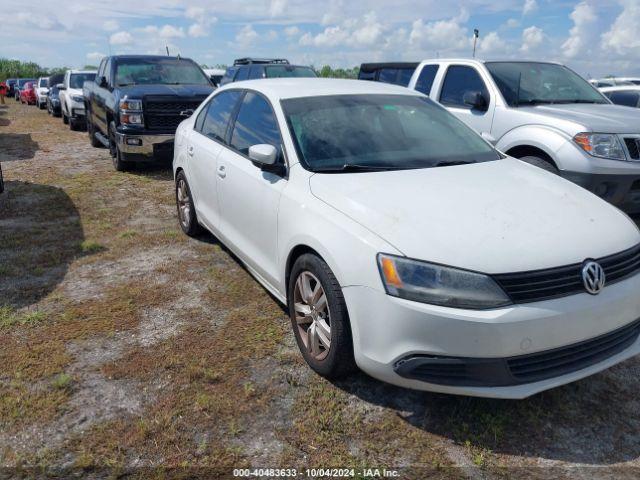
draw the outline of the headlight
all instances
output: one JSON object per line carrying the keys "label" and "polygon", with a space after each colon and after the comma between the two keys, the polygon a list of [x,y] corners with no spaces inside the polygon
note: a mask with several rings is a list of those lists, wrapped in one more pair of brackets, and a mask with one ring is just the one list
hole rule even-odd
{"label": "headlight", "polygon": [[122,99],[124,100],[120,100],[120,109],[123,110],[138,111],[142,111],[142,101],[140,100],[128,99]]}
{"label": "headlight", "polygon": [[83,103],[84,101],[84,100],[83,96],[76,95],[72,95],[71,98],[74,102]]}
{"label": "headlight", "polygon": [[574,137],[574,141],[586,152],[592,156],[617,160],[626,160],[623,148],[617,136],[613,134],[589,133],[579,133]]}
{"label": "headlight", "polygon": [[143,115],[140,113],[120,113],[120,123],[124,125],[143,125]]}
{"label": "headlight", "polygon": [[485,309],[501,307],[512,303],[504,291],[487,275],[400,257],[383,254],[378,254],[378,263],[381,275],[387,294],[409,300],[448,307],[474,309]]}

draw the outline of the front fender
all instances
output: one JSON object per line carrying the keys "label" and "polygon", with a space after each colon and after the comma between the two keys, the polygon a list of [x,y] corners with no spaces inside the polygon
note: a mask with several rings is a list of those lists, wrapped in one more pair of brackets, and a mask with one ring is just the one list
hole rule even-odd
{"label": "front fender", "polygon": [[497,149],[503,152],[507,152],[515,147],[526,146],[534,147],[544,152],[562,169],[562,160],[558,154],[559,150],[567,144],[571,139],[566,133],[548,126],[542,125],[526,125],[514,128],[501,137],[495,145]]}

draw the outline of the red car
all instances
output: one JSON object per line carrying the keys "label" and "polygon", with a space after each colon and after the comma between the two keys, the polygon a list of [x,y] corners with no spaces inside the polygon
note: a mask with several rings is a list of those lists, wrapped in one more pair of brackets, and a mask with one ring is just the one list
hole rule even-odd
{"label": "red car", "polygon": [[24,86],[20,91],[20,103],[26,103],[30,105],[36,105],[36,94],[33,82],[27,82]]}

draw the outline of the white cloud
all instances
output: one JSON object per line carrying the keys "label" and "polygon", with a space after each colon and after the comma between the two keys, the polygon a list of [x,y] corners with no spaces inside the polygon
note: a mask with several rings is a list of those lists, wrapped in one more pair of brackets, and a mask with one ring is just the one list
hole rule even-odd
{"label": "white cloud", "polygon": [[535,26],[531,26],[523,30],[522,35],[522,44],[521,51],[526,53],[530,52],[534,50],[542,44],[545,38],[543,30]]}
{"label": "white cloud", "polygon": [[98,52],[89,52],[91,53],[87,53],[86,57],[88,60],[95,61],[100,61],[103,57],[107,56],[105,54]]}
{"label": "white cloud", "polygon": [[165,25],[159,29],[159,36],[165,39],[178,38],[183,38],[185,35],[184,31],[182,27],[178,28],[171,25]]}
{"label": "white cloud", "polygon": [[505,24],[506,27],[511,29],[516,28],[520,26],[520,21],[514,18],[509,18]]}
{"label": "white cloud", "polygon": [[257,32],[253,28],[251,25],[247,24],[241,29],[237,33],[235,37],[236,43],[241,47],[247,47],[252,45],[257,40],[259,36]]}
{"label": "white cloud", "polygon": [[508,52],[508,42],[506,42],[501,38],[497,32],[493,31],[482,37],[479,39],[478,52],[479,52],[485,55],[495,55],[504,54]]}
{"label": "white cloud", "polygon": [[211,25],[215,24],[218,20],[216,16],[213,13],[202,7],[196,6],[190,6],[185,12],[185,17],[195,21],[188,29],[187,32],[190,37],[204,37],[209,35]]}
{"label": "white cloud", "polygon": [[272,18],[280,16],[285,12],[287,8],[288,2],[287,0],[271,0],[270,8],[269,9],[269,13]]}
{"label": "white cloud", "polygon": [[582,2],[575,6],[570,16],[573,21],[574,25],[570,30],[570,36],[562,45],[563,54],[568,58],[572,58],[591,49],[591,45],[590,41],[594,31],[593,24],[597,19],[595,11],[593,7],[585,2]]}
{"label": "white cloud", "polygon": [[293,37],[298,35],[302,32],[301,31],[297,26],[289,26],[284,29],[284,32],[287,37]]}
{"label": "white cloud", "polygon": [[125,45],[131,43],[133,39],[132,35],[126,31],[120,31],[115,33],[110,36],[110,44],[115,45]]}
{"label": "white cloud", "polygon": [[637,54],[640,47],[640,31],[637,26],[640,25],[640,3],[636,0],[622,0],[623,10],[611,26],[609,30],[602,35],[602,48],[608,51],[612,51],[622,56],[630,55],[637,60]]}
{"label": "white cloud", "polygon": [[523,7],[522,12],[523,15],[527,15],[534,12],[534,11],[538,9],[538,6],[536,0],[525,0]]}
{"label": "white cloud", "polygon": [[188,29],[188,35],[195,38],[198,37],[204,37],[208,35],[208,32],[206,28],[202,24],[196,23],[191,25]]}
{"label": "white cloud", "polygon": [[113,20],[105,20],[103,24],[103,29],[106,31],[115,31],[119,29],[119,25],[117,21]]}
{"label": "white cloud", "polygon": [[463,49],[470,45],[470,37],[466,27],[462,26],[457,19],[442,20],[425,24],[421,18],[413,22],[411,31],[409,35],[409,42],[414,46],[438,51],[451,51]]}

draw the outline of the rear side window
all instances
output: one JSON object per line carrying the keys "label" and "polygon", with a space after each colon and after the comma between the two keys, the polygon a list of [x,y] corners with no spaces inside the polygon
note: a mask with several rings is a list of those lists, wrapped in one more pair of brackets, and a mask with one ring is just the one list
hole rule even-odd
{"label": "rear side window", "polygon": [[637,107],[640,98],[640,94],[636,92],[612,92],[608,94],[608,95],[612,102],[616,104],[621,105],[633,107]]}
{"label": "rear side window", "polygon": [[240,81],[245,80],[248,78],[249,72],[249,67],[240,67],[235,79],[235,81]]}
{"label": "rear side window", "polygon": [[463,102],[464,94],[469,91],[480,91],[489,102],[489,95],[486,86],[477,71],[471,67],[459,65],[449,66],[447,71],[440,96],[440,101],[443,105],[466,108],[471,108]]}
{"label": "rear side window", "polygon": [[199,131],[204,135],[212,139],[225,142],[225,135],[230,118],[240,96],[241,92],[237,90],[231,90],[220,93],[214,97],[206,108],[202,110],[200,114],[196,120],[195,129]]}
{"label": "rear side window", "polygon": [[424,94],[429,95],[436,75],[439,69],[439,65],[425,65],[420,73],[416,83],[415,90],[416,90]]}
{"label": "rear side window", "polygon": [[379,72],[378,80],[381,82],[395,84],[397,79],[398,69],[390,68],[382,68]]}
{"label": "rear side window", "polygon": [[263,78],[263,67],[255,65],[251,67],[248,78],[251,79],[258,79]]}
{"label": "rear side window", "polygon": [[232,82],[237,71],[237,67],[229,67],[225,72],[221,80],[220,85],[223,85],[227,83]]}
{"label": "rear side window", "polygon": [[274,146],[280,150],[281,140],[279,129],[272,109],[269,103],[261,96],[252,92],[248,92],[245,96],[236,119],[231,140],[231,146],[242,154],[247,155],[249,147],[258,144],[269,144]]}

